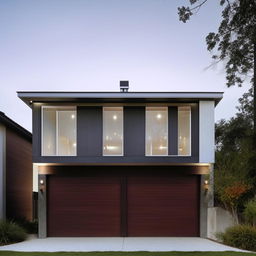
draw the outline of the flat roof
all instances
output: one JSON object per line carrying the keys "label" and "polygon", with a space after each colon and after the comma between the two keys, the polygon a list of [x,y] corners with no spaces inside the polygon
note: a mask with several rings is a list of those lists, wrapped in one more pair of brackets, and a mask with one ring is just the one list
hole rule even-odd
{"label": "flat roof", "polygon": [[49,102],[53,103],[63,102],[98,103],[129,103],[127,102],[135,103],[174,102],[193,102],[201,100],[211,100],[215,101],[215,106],[219,103],[223,96],[223,92],[85,92],[63,91],[18,91],[17,93],[19,98],[24,101],[27,105],[31,107],[31,103],[38,102],[45,103]]}
{"label": "flat roof", "polygon": [[27,130],[11,119],[2,112],[0,110],[0,123],[1,123],[7,127],[13,130],[18,133],[29,141],[32,142],[32,134]]}

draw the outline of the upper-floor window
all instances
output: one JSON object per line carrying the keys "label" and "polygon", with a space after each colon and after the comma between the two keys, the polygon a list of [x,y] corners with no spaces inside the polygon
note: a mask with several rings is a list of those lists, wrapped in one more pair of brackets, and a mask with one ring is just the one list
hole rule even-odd
{"label": "upper-floor window", "polygon": [[43,106],[42,109],[42,156],[76,156],[76,107],[53,107]]}
{"label": "upper-floor window", "polygon": [[178,107],[178,155],[184,155],[182,156],[189,155],[187,156],[191,155],[191,110],[190,106],[186,106],[182,107]]}
{"label": "upper-floor window", "polygon": [[146,154],[147,156],[156,155],[168,155],[168,108],[166,107],[146,107]]}
{"label": "upper-floor window", "polygon": [[123,154],[123,107],[104,107],[103,110],[103,155],[106,156],[122,156]]}

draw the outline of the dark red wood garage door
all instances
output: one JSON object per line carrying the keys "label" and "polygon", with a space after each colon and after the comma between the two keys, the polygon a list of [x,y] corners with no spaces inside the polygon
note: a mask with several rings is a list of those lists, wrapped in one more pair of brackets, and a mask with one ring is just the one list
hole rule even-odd
{"label": "dark red wood garage door", "polygon": [[178,174],[172,175],[159,172],[151,172],[147,174],[133,171],[133,173],[126,171],[122,174],[120,172],[112,173],[111,177],[106,176],[106,172],[99,172],[96,177],[70,176],[60,176],[50,175],[48,178],[47,228],[48,236],[199,236],[199,185],[200,176],[194,175],[182,175]]}
{"label": "dark red wood garage door", "polygon": [[128,212],[127,221],[128,219],[128,236],[199,236],[199,176],[180,176],[151,177],[130,177],[127,184]]}
{"label": "dark red wood garage door", "polygon": [[116,177],[72,177],[50,176],[48,179],[48,204],[47,217],[48,221],[47,230],[48,236],[120,236],[120,179]]}

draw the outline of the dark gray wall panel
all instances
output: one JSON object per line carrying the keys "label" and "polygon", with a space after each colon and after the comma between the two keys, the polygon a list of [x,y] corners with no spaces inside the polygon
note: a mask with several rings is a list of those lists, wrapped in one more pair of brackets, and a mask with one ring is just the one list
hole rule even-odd
{"label": "dark gray wall panel", "polygon": [[102,107],[96,107],[77,107],[77,156],[101,156],[102,154]]}
{"label": "dark gray wall panel", "polygon": [[168,154],[171,155],[177,155],[178,153],[178,107],[174,107],[176,106],[172,107],[169,107],[168,110]]}
{"label": "dark gray wall panel", "polygon": [[[181,156],[171,155],[164,157],[145,157],[145,115],[144,106],[124,107],[124,148],[125,156],[117,157],[119,156],[102,156],[102,108],[98,106],[93,106],[89,107],[81,106],[77,106],[77,128],[78,132],[77,137],[77,156],[61,156],[41,156],[41,106],[36,104],[33,107],[33,162],[42,163],[63,163],[70,164],[74,163],[83,164],[153,164],[161,163],[163,164],[178,163],[197,163],[199,159],[199,118],[198,103],[192,105],[191,137],[192,147],[192,156]],[[174,153],[174,148],[175,146],[173,138],[169,137],[169,143],[170,147],[169,154]],[[169,113],[169,118],[173,114]],[[171,131],[169,129],[169,135],[171,135]],[[52,104],[44,104],[47,105],[54,105]],[[173,118],[176,119],[175,115]]]}
{"label": "dark gray wall panel", "polygon": [[191,106],[191,155],[196,158],[196,162],[200,161],[199,160],[199,109],[198,104],[195,104]]}
{"label": "dark gray wall panel", "polygon": [[145,156],[145,107],[124,107],[124,155],[127,156]]}
{"label": "dark gray wall panel", "polygon": [[[32,152],[33,158],[35,157],[39,157],[41,154],[41,106],[37,104],[33,104],[33,109],[32,122],[33,126],[32,131],[33,136],[32,143]],[[35,162],[34,159],[33,161]]]}

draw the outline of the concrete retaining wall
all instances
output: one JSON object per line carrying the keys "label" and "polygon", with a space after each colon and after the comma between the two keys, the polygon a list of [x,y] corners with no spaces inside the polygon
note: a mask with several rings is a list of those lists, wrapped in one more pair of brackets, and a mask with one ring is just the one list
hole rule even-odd
{"label": "concrete retaining wall", "polygon": [[231,214],[227,211],[219,207],[210,207],[212,208],[208,208],[208,222],[207,227],[208,225],[207,232],[207,236],[208,238],[216,240],[216,233],[220,232],[224,232],[227,228],[234,225],[235,223],[233,218]]}

